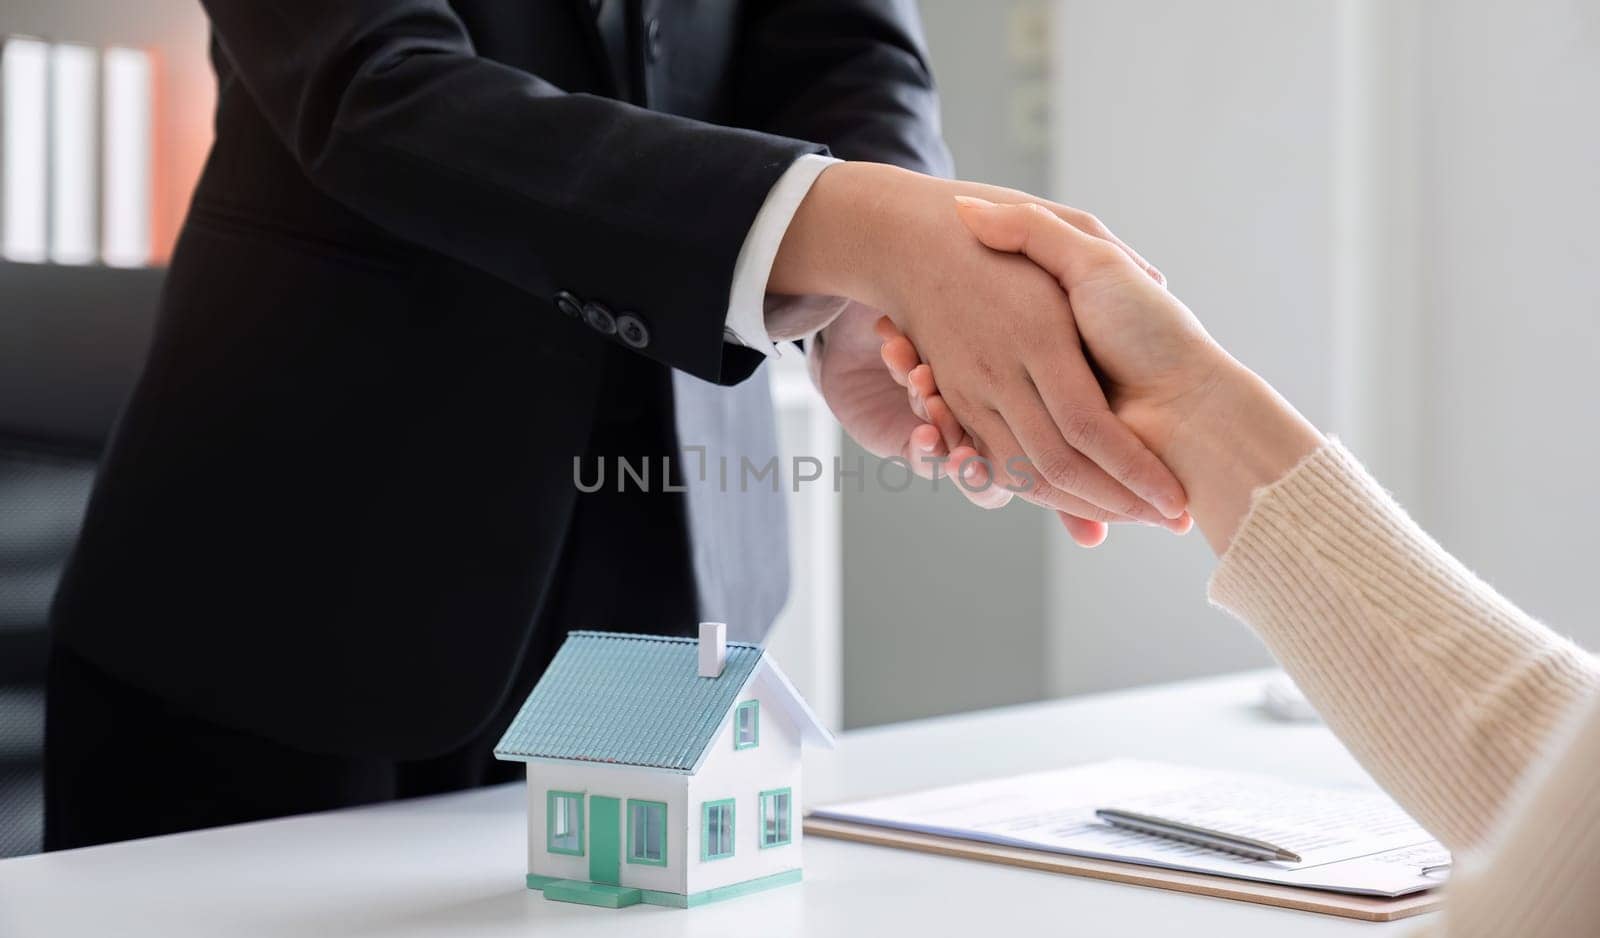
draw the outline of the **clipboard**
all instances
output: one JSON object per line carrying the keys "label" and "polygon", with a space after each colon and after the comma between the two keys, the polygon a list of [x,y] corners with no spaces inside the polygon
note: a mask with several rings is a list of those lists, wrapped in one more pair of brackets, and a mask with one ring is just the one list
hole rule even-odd
{"label": "clipboard", "polygon": [[1076,876],[1374,922],[1388,922],[1437,911],[1444,901],[1437,889],[1394,898],[1346,894],[1119,862],[1063,855],[1056,853],[808,816],[803,820],[803,832],[810,835]]}

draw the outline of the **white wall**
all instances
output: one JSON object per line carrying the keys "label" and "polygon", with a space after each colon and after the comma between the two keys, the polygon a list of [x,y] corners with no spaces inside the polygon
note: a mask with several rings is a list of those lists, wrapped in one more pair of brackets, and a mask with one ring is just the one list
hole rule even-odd
{"label": "white wall", "polygon": [[[1332,407],[1335,157],[1337,31],[1334,4],[1269,0],[1121,0],[1063,0],[1056,17],[1055,197],[1094,212],[1156,264],[1219,340],[1285,391],[1314,419],[1326,423]],[[1047,648],[1052,693],[1084,692],[1261,664],[1267,657],[1250,634],[1207,606],[1202,597],[1212,557],[1200,537],[1180,539],[1153,529],[1120,529],[1097,551],[1075,548],[1051,519],[1042,519],[1051,559],[1043,588],[1051,599]]]}
{"label": "white wall", "polygon": [[[1223,343],[1280,387],[1320,425],[1340,433],[1439,539],[1508,595],[1592,647],[1600,646],[1600,623],[1586,579],[1597,555],[1591,532],[1600,529],[1600,441],[1593,432],[1600,407],[1600,238],[1593,223],[1600,201],[1600,6],[1578,0],[1533,0],[1517,4],[1436,0],[1336,0],[1288,4],[1270,0],[1123,0],[1061,0],[1057,20],[1056,197],[1093,209],[1155,261]],[[1051,689],[1062,694],[1252,665],[1264,657],[1252,638],[1200,600],[1211,559],[1198,539],[1183,544],[1147,531],[1120,532],[1106,548],[1085,554],[1052,532]]]}
{"label": "white wall", "polygon": [[1420,197],[1426,225],[1427,356],[1424,406],[1428,429],[1421,441],[1423,474],[1428,481],[1421,512],[1426,526],[1447,546],[1514,600],[1592,649],[1600,649],[1600,605],[1593,590],[1600,506],[1600,224],[1600,5],[1590,0],[1531,0],[1510,4],[1480,0],[1427,0],[1429,54],[1424,65],[1426,172]]}
{"label": "white wall", "polygon": [[[1019,505],[999,512],[976,512],[946,481],[938,491],[923,483],[902,492],[887,491],[870,477],[876,460],[848,441],[844,445],[847,467],[864,461],[870,476],[861,491],[847,485],[842,495],[843,725],[853,727],[1038,699],[1046,692],[1044,556],[1037,513]],[[1034,191],[1048,181],[1047,128],[1033,125],[1032,100],[1048,98],[1048,45],[1042,42],[1045,61],[1032,61],[1031,29],[1039,12],[1049,12],[1046,0],[922,0],[920,6],[943,106],[944,130],[960,175]]]}

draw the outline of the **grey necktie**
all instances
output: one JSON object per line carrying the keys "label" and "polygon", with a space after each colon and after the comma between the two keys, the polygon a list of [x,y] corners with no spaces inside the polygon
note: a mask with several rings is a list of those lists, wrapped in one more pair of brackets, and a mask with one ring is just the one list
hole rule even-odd
{"label": "grey necktie", "polygon": [[727,622],[729,639],[761,642],[787,597],[789,573],[783,473],[779,471],[775,421],[767,373],[764,366],[747,380],[733,387],[716,386],[679,371],[673,371],[676,421],[684,477],[692,556],[702,620]]}

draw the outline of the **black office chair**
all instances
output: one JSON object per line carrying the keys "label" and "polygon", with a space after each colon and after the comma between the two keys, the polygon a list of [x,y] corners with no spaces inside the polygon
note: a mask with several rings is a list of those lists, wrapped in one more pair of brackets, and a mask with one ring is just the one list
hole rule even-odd
{"label": "black office chair", "polygon": [[95,468],[114,421],[140,371],[152,330],[163,271],[0,263],[0,858],[37,852],[42,826],[42,752],[48,609],[64,563],[76,539]]}

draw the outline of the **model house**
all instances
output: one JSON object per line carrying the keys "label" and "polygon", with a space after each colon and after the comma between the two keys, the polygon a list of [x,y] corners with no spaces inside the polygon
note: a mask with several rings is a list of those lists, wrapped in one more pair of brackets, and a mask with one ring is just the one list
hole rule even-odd
{"label": "model house", "polygon": [[833,739],[771,657],[760,646],[727,641],[723,624],[705,623],[697,639],[583,631],[571,633],[495,749],[497,759],[527,762],[529,888],[542,889],[547,898],[616,908],[643,902],[686,908],[801,880],[801,743],[832,745]]}

